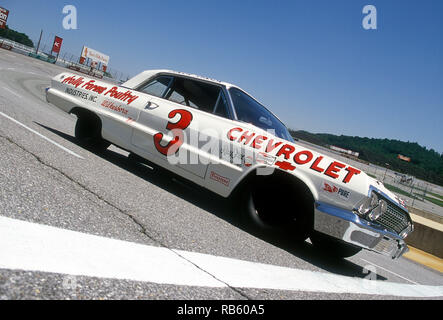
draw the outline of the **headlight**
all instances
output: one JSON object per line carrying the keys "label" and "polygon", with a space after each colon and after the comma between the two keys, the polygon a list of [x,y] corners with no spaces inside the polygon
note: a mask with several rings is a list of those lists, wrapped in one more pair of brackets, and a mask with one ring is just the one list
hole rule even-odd
{"label": "headlight", "polygon": [[379,201],[378,198],[378,197],[375,192],[371,192],[371,197],[366,198],[357,208],[356,210],[359,215],[365,216],[370,212],[377,206]]}
{"label": "headlight", "polygon": [[383,214],[387,211],[388,206],[385,200],[379,198],[374,191],[371,194],[371,196],[365,199],[358,205],[356,210],[359,215],[367,218],[373,221],[376,220]]}
{"label": "headlight", "polygon": [[368,214],[368,218],[373,221],[376,220],[383,214],[387,211],[387,206],[388,206],[385,200],[379,200],[379,202],[377,206]]}

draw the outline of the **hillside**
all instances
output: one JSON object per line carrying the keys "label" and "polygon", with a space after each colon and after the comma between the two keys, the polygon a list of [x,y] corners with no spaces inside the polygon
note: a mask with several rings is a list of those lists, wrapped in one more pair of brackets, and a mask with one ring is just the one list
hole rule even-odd
{"label": "hillside", "polygon": [[[388,162],[389,168],[399,172],[414,176],[421,179],[443,186],[443,154],[440,154],[432,149],[428,149],[415,142],[405,142],[397,140],[347,136],[340,136],[329,134],[315,134],[304,131],[298,131],[290,130],[291,135],[296,138],[327,147],[333,145],[343,148],[352,150],[360,153],[360,159],[385,167]],[[400,154],[411,158],[411,162],[406,162],[397,158],[398,154]]]}

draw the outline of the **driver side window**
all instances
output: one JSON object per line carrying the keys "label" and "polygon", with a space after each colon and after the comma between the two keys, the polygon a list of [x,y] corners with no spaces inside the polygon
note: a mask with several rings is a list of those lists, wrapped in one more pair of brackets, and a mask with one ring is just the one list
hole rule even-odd
{"label": "driver side window", "polygon": [[170,85],[172,81],[172,77],[166,76],[160,76],[144,85],[140,88],[139,87],[138,91],[161,98],[163,98],[164,95],[166,91]]}

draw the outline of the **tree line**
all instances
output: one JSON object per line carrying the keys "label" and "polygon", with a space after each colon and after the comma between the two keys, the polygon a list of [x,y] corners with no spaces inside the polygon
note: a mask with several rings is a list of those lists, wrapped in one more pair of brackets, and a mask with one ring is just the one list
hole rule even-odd
{"label": "tree line", "polygon": [[10,30],[7,24],[5,29],[0,29],[0,37],[2,37],[19,43],[33,48],[35,46],[34,45],[31,39],[25,34],[11,29]]}

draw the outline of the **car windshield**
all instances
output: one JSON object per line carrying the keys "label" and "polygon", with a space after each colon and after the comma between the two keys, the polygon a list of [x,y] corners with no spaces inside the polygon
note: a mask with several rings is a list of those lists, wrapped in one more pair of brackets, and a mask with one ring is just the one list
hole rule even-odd
{"label": "car windshield", "polygon": [[279,137],[280,138],[293,142],[294,141],[288,130],[283,123],[266,108],[246,93],[236,88],[230,88],[229,90],[237,116],[238,120],[248,123],[250,123]]}

